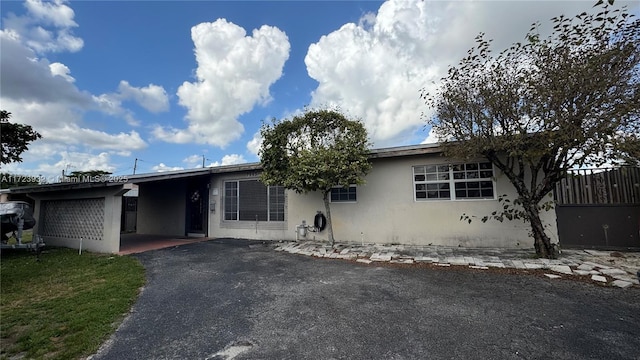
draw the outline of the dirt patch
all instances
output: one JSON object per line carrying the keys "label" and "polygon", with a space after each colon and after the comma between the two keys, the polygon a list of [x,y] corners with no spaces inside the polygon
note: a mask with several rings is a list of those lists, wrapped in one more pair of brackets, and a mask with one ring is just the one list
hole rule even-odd
{"label": "dirt patch", "polygon": [[[416,262],[409,264],[405,263],[373,262],[369,264],[364,263],[353,260],[347,260],[359,265],[368,266],[388,267],[393,268],[403,268],[420,269],[436,271],[449,271],[472,272],[486,272],[494,274],[509,275],[524,275],[537,277],[555,281],[559,280],[564,281],[575,281],[603,287],[611,287],[610,283],[616,279],[607,275],[601,275],[608,279],[606,283],[592,280],[590,275],[577,275],[559,274],[547,269],[527,269],[505,268],[490,267],[487,269],[478,269],[472,268],[466,265],[458,265],[442,266],[426,262]],[[545,276],[545,274],[552,274],[562,276],[556,279],[551,279]],[[640,286],[635,284],[631,287],[640,288]]]}

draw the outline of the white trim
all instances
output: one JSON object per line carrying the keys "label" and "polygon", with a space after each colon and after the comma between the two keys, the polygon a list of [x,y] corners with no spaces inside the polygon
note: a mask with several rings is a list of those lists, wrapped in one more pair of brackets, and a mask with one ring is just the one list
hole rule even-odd
{"label": "white trim", "polygon": [[[496,189],[497,191],[497,185],[495,173],[495,166],[490,161],[472,161],[468,162],[460,162],[444,164],[429,164],[411,165],[412,189],[414,202],[455,201],[459,202],[466,201],[493,201],[497,200]],[[448,166],[448,178],[440,180],[426,180],[426,170],[425,173],[425,180],[417,183],[425,185],[425,192],[427,192],[426,185],[430,184],[438,184],[447,182],[449,185],[449,198],[417,198],[416,193],[415,167],[425,167],[427,166],[433,166],[437,167],[444,166]],[[469,197],[457,198],[455,192],[456,191],[455,184],[460,183],[477,182],[482,182],[491,181],[492,183],[493,197]],[[491,164],[492,177],[488,178],[466,179],[455,179],[453,168],[455,165],[480,164],[481,163],[487,163]]]}
{"label": "white trim", "polygon": [[[329,202],[332,203],[344,203],[353,204],[358,202],[357,187],[358,189],[357,185],[353,184],[351,185],[349,185],[349,189],[352,188],[356,189],[355,196],[356,194],[356,200],[338,200],[334,201],[332,200],[331,191],[329,194]],[[344,187],[340,186],[335,186],[330,190],[337,189],[344,189]]]}

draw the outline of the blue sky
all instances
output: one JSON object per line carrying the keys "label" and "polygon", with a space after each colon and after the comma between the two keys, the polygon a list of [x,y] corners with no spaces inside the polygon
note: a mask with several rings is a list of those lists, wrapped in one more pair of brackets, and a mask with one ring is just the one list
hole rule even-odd
{"label": "blue sky", "polygon": [[23,157],[23,163],[4,165],[2,171],[32,175],[55,176],[67,171],[102,169],[118,175],[132,174],[135,158],[139,159],[137,173],[185,169],[201,166],[204,155],[206,167],[258,161],[259,128],[263,120],[287,118],[307,107],[337,106],[350,117],[363,119],[375,148],[432,141],[421,114],[428,111],[419,97],[421,87],[436,88],[438,79],[465,54],[480,30],[493,39],[495,51],[521,40],[533,21],[541,21],[543,33],[549,18],[561,14],[571,15],[590,10],[595,1],[536,2],[395,0],[383,1],[108,1],[33,1],[2,1],[1,8],[0,108],[12,112],[14,121],[29,124],[43,135]]}

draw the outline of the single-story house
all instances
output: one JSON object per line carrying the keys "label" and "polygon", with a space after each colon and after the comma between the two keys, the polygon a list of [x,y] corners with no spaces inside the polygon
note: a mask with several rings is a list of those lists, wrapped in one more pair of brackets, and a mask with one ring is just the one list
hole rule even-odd
{"label": "single-story house", "polygon": [[[264,186],[259,180],[261,168],[259,163],[246,164],[96,179],[79,179],[75,181],[11,189],[13,193],[27,194],[35,200],[36,233],[41,234],[46,244],[78,248],[82,239],[84,249],[102,252],[118,253],[120,245],[123,195],[136,186],[138,191],[136,224],[135,229],[138,234],[170,235],[180,237],[237,238],[268,240],[327,239],[327,230],[313,231],[316,215],[325,211],[321,193],[298,194],[278,186]],[[470,223],[461,220],[461,214],[481,217],[501,208],[497,198],[504,194],[515,199],[515,191],[508,179],[489,162],[481,158],[465,163],[444,158],[440,147],[434,143],[371,150],[372,171],[366,176],[366,184],[345,188],[336,188],[331,194],[331,208],[334,234],[337,241],[354,242],[481,247],[510,247],[533,248],[533,240],[529,235],[529,226],[521,221],[489,222],[482,223],[479,219]],[[553,241],[557,241],[556,215],[554,210],[543,213],[543,220]]]}

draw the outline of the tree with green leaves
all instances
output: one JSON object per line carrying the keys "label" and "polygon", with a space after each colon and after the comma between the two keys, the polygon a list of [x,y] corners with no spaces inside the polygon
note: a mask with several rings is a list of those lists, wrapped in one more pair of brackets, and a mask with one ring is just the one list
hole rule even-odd
{"label": "tree with green leaves", "polygon": [[364,177],[371,169],[368,156],[369,152],[369,145],[367,133],[361,121],[348,119],[338,111],[330,110],[309,110],[303,114],[290,119],[263,125],[260,130],[263,141],[260,156],[263,169],[260,180],[267,185],[279,185],[299,193],[318,192],[322,193],[327,219],[328,239],[333,247],[335,241],[332,226],[329,196],[332,188],[341,187],[364,183]]}
{"label": "tree with green leaves", "polygon": [[606,3],[597,14],[583,13],[572,18],[561,16],[551,19],[554,25],[551,35],[543,38],[537,30],[539,24],[534,24],[526,36],[524,43],[516,43],[496,56],[491,54],[490,43],[481,33],[476,39],[476,44],[456,67],[451,67],[435,94],[423,89],[420,95],[435,114],[427,120],[442,143],[446,155],[454,158],[465,159],[482,155],[491,161],[512,183],[519,197],[504,205],[505,211],[497,211],[482,219],[521,219],[529,222],[537,254],[542,257],[555,257],[554,248],[540,218],[541,211],[550,206],[544,200],[570,169],[591,165],[596,166],[627,156],[637,156],[640,118],[640,22],[624,8],[612,10]]}
{"label": "tree with green leaves", "polygon": [[0,156],[0,164],[8,164],[14,162],[21,162],[22,160],[21,154],[28,149],[28,146],[31,142],[41,138],[41,135],[37,132],[33,130],[31,126],[10,122],[11,114],[10,112],[4,110],[0,110],[0,140],[2,152]]}

